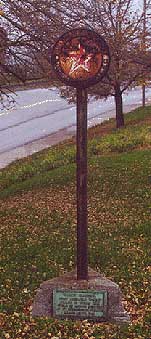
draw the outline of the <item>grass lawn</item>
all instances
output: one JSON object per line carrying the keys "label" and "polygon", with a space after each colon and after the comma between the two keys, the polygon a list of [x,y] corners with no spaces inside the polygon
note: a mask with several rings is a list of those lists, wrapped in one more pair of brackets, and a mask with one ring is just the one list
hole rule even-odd
{"label": "grass lawn", "polygon": [[75,183],[76,173],[74,140],[63,143],[12,164],[0,172],[0,206],[1,273],[0,278],[1,294],[0,313],[0,339],[59,339],[111,339],[151,339],[150,329],[151,311],[149,300],[151,269],[150,263],[151,251],[151,137],[151,106],[144,109],[138,109],[126,115],[126,127],[116,132],[114,127],[115,123],[113,119],[89,130],[88,157],[89,161],[88,190],[89,199],[88,203],[89,223],[89,263],[92,268],[104,273],[107,277],[119,284],[124,296],[125,309],[130,313],[131,321],[129,325],[120,326],[106,323],[91,324],[87,321],[63,321],[39,318],[35,319],[31,318],[31,307],[36,288],[44,281],[70,270],[75,266],[76,254],[76,194]]}

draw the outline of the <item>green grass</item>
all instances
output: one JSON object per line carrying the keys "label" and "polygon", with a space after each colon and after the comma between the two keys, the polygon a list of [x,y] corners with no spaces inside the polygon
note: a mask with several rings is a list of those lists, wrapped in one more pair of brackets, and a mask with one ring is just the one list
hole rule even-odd
{"label": "green grass", "polygon": [[[149,297],[151,269],[150,264],[151,230],[151,200],[150,196],[151,184],[151,157],[150,142],[149,107],[143,111],[139,109],[127,116],[126,127],[119,131],[112,130],[111,134],[101,137],[97,134],[95,139],[90,140],[88,149],[89,159],[88,191],[89,233],[89,263],[91,267],[102,272],[108,277],[119,284],[125,299],[125,307],[131,316],[131,324],[123,327],[112,324],[90,324],[86,322],[59,321],[52,319],[32,319],[30,315],[30,309],[36,289],[42,281],[47,280],[71,270],[75,266],[76,254],[76,204],[75,181],[75,146],[70,143],[62,144],[11,165],[1,171],[1,206],[0,210],[1,230],[0,234],[1,244],[1,273],[0,277],[1,295],[0,311],[1,333],[1,339],[44,339],[53,338],[70,339],[74,338],[81,339],[91,338],[100,339],[150,339],[150,322]],[[123,149],[120,143],[124,140]]]}
{"label": "green grass", "polygon": [[[121,130],[117,130],[113,129],[111,133],[105,136],[101,137],[96,137],[90,140],[88,144],[88,158],[95,154],[98,155],[114,153],[119,152],[117,153],[129,152],[134,149],[147,148],[151,148],[151,127],[146,122],[150,115],[151,107],[147,107],[143,109],[139,108],[130,113],[126,115],[126,128]],[[75,163],[75,145],[70,143],[60,144],[45,151],[40,152],[32,156],[28,157],[24,160],[17,161],[10,165],[5,169],[0,172],[0,186],[1,192],[9,187],[10,190],[10,186],[17,185],[17,191],[20,182],[22,186],[23,181],[27,181],[34,177],[43,177],[43,175],[47,177],[47,173],[56,168],[60,168],[67,165]],[[101,125],[108,125],[110,122],[106,122]],[[43,184],[44,179],[41,179]],[[140,121],[143,122],[139,125]],[[100,134],[101,136],[101,129]]]}

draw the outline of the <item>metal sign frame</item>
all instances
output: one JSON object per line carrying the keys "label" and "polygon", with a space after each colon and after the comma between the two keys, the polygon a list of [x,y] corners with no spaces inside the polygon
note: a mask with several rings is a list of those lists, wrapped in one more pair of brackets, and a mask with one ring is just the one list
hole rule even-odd
{"label": "metal sign frame", "polygon": [[[60,80],[70,86],[77,88],[86,88],[93,85],[97,83],[104,77],[107,72],[109,68],[110,60],[110,55],[108,46],[104,38],[91,29],[83,28],[77,28],[66,32],[62,35],[60,37],[55,44],[51,52],[51,63],[55,72],[56,72]],[[61,65],[61,55],[67,56],[67,52],[65,50],[65,46],[69,45],[70,47],[72,41],[79,38],[79,43],[86,44],[87,49],[92,50],[91,56],[96,57],[96,53],[101,54],[101,60],[100,65],[95,74],[90,75],[87,79],[79,78],[73,79],[70,75],[65,73]],[[97,48],[97,52],[93,51],[95,46]]]}

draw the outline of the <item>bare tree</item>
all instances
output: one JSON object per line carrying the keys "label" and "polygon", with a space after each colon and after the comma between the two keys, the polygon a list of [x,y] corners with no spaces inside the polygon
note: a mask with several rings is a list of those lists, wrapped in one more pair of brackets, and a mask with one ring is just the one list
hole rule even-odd
{"label": "bare tree", "polygon": [[[106,97],[109,95],[113,95],[115,99],[116,111],[116,122],[117,128],[124,126],[124,120],[122,98],[123,92],[132,86],[136,85],[137,81],[145,77],[148,72],[148,63],[145,62],[144,56],[148,54],[148,51],[142,48],[142,37],[144,34],[144,12],[134,8],[134,0],[92,0],[84,1],[80,0],[78,4],[78,11],[76,6],[72,6],[71,23],[75,22],[78,24],[80,17],[80,22],[94,29],[105,38],[109,45],[111,56],[111,63],[110,70],[107,77],[100,83],[96,87],[91,89],[91,93],[97,97]],[[67,8],[66,13],[70,12],[71,1],[69,0],[63,5]],[[146,22],[145,37],[149,35]],[[148,9],[150,1],[146,1],[146,7]],[[138,59],[142,61],[138,63]],[[65,19],[67,23],[67,18],[65,18]]]}
{"label": "bare tree", "polygon": [[26,2],[23,0],[18,1],[16,0],[3,0],[2,5],[1,18],[2,16],[1,30],[7,34],[1,42],[3,45],[3,56],[5,53],[5,57],[1,58],[0,65],[0,87],[1,101],[4,97],[4,93],[9,98],[10,90],[10,86],[15,80],[25,83],[27,79],[47,77],[45,78],[50,78],[50,49],[55,40],[58,35],[58,32],[62,32],[64,28],[62,20],[57,10],[57,1],[43,0],[27,0]]}
{"label": "bare tree", "polygon": [[[3,25],[6,29],[8,38],[7,49],[7,62],[4,66],[5,71],[4,76],[12,74],[23,79],[31,71],[32,67],[43,67],[43,74],[50,76],[50,67],[49,63],[50,55],[50,48],[59,35],[68,29],[82,25],[92,28],[104,37],[109,45],[111,56],[111,63],[110,70],[107,77],[100,83],[96,86],[91,88],[90,93],[97,97],[106,97],[109,95],[113,95],[115,99],[116,109],[116,120],[118,128],[124,126],[124,120],[122,100],[122,93],[131,86],[136,84],[136,81],[145,76],[148,70],[145,62],[138,62],[138,59],[143,61],[144,51],[141,44],[143,32],[143,20],[144,16],[143,11],[138,13],[135,9],[133,0],[79,0],[77,4],[70,0],[25,0],[19,0],[5,0],[3,3],[4,10],[3,19]],[[146,28],[146,36],[149,34]],[[51,74],[51,80],[54,75]]]}

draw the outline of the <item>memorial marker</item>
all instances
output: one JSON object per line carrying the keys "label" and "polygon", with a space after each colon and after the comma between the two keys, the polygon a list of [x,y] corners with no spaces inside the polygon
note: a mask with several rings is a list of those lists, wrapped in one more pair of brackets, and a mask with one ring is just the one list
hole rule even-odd
{"label": "memorial marker", "polygon": [[106,74],[109,68],[110,58],[108,46],[104,39],[91,29],[81,28],[77,28],[64,33],[58,40],[53,47],[51,55],[51,62],[54,70],[60,79],[64,83],[77,89],[77,190],[77,269],[71,272],[66,273],[62,277],[58,277],[42,283],[38,291],[33,304],[32,316],[43,316],[54,317],[64,319],[87,319],[95,321],[111,321],[117,323],[122,323],[129,322],[129,317],[125,311],[122,304],[122,297],[119,286],[102,275],[88,268],[88,236],[87,213],[87,88],[99,82]]}

